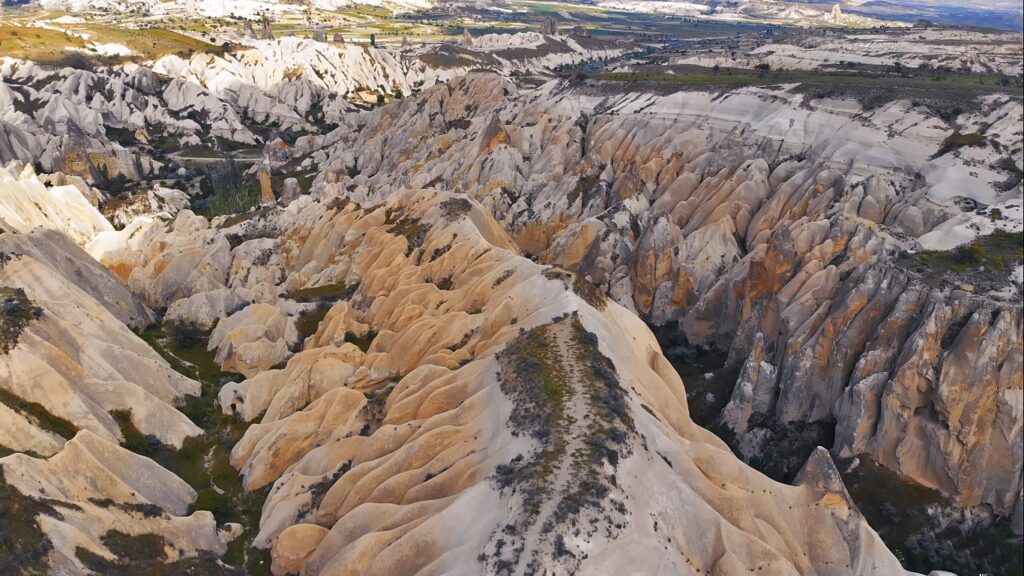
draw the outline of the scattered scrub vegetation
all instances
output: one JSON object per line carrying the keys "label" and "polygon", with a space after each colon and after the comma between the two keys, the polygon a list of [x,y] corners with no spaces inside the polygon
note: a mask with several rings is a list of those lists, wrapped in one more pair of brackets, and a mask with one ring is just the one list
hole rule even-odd
{"label": "scattered scrub vegetation", "polygon": [[201,171],[200,184],[201,196],[193,201],[193,208],[195,212],[211,218],[216,216],[246,213],[259,203],[259,190],[255,185],[246,182],[242,170],[230,154],[224,161],[204,164]]}
{"label": "scattered scrub vegetation", "polygon": [[412,218],[404,216],[398,210],[394,210],[389,208],[386,213],[386,225],[390,226],[389,231],[392,234],[404,237],[407,242],[406,256],[411,255],[414,250],[422,246],[430,229],[429,225],[421,222],[418,218]]}
{"label": "scattered scrub vegetation", "polygon": [[0,354],[6,355],[17,345],[22,332],[32,321],[41,317],[43,313],[42,308],[32,305],[22,288],[0,287]]}
{"label": "scattered scrub vegetation", "polygon": [[967,244],[948,251],[923,251],[913,254],[906,254],[897,259],[897,264],[920,273],[928,284],[934,287],[952,284],[969,284],[980,290],[997,289],[1007,284],[1007,277],[1011,269],[1024,260],[1024,232],[1009,232],[1000,230],[988,235],[979,237]]}
{"label": "scattered scrub vegetation", "polygon": [[472,208],[471,202],[465,198],[455,197],[443,201],[440,205],[442,216],[447,222],[452,222],[462,217],[470,212]]}
{"label": "scattered scrub vegetation", "polygon": [[45,574],[49,572],[49,564],[47,558],[53,547],[51,542],[42,530],[38,518],[45,515],[59,520],[64,518],[58,508],[75,509],[78,507],[53,500],[36,498],[25,495],[5,481],[4,470],[0,466],[0,574],[22,576]]}
{"label": "scattered scrub vegetation", "polygon": [[49,432],[67,440],[71,439],[78,433],[78,428],[72,423],[52,413],[40,404],[26,400],[0,387],[0,402],[12,410],[22,415],[42,430]]}

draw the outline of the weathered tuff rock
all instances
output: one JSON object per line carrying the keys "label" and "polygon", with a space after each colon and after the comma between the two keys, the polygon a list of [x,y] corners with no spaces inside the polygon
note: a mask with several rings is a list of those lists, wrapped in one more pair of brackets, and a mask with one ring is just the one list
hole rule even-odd
{"label": "weathered tuff rock", "polygon": [[283,362],[291,356],[290,348],[298,343],[298,333],[295,327],[294,319],[276,307],[266,303],[256,303],[248,306],[220,320],[210,336],[209,349],[217,351],[216,360],[224,370],[251,376]]}
{"label": "weathered tuff rock", "polygon": [[83,244],[101,232],[113,230],[111,225],[82,194],[78,187],[71,185],[46,187],[35,175],[31,167],[26,166],[19,175],[14,175],[0,167],[0,231],[26,233],[37,227],[56,229],[73,241]]}
{"label": "weathered tuff rock", "polygon": [[157,535],[163,539],[168,563],[195,557],[200,554],[223,555],[230,537],[219,530],[210,511],[199,511],[187,516],[188,507],[196,499],[196,492],[188,484],[149,459],[135,454],[84,429],[67,443],[59,453],[45,460],[20,454],[0,458],[0,471],[5,482],[23,497],[41,499],[54,508],[56,513],[38,515],[39,526],[52,543],[52,551],[48,554],[49,572],[57,574],[90,574],[82,562],[80,548],[110,561],[118,559],[101,540],[109,531],[117,531],[130,536]]}
{"label": "weathered tuff rock", "polygon": [[5,498],[5,529],[12,528],[16,537],[30,526],[40,531],[34,542],[49,573],[89,574],[85,559],[89,554],[104,561],[117,561],[109,536],[161,538],[166,562],[189,561],[203,555],[222,555],[232,534],[220,531],[212,514],[205,510],[186,515],[197,494],[183,481],[154,462],[119,446],[123,431],[111,412],[124,411],[132,427],[161,443],[180,447],[185,439],[203,432],[174,407],[184,396],[199,394],[199,384],[173,371],[166,361],[132,331],[150,325],[154,316],[115,277],[79,247],[96,234],[111,230],[109,225],[74,185],[46,189],[29,170],[16,181],[0,170],[0,200],[6,232],[0,234],[0,291],[4,292],[2,345],[0,358],[0,447],[17,453],[0,458],[0,476]]}
{"label": "weathered tuff rock", "polygon": [[[62,269],[49,263],[50,259],[88,261],[88,256],[80,249],[58,236],[56,241],[45,232],[27,236],[0,234],[0,245],[9,258],[0,270],[0,286],[22,290],[38,312],[35,319],[22,329],[11,349],[0,358],[0,384],[8,393],[43,406],[49,412],[97,435],[116,443],[121,439],[121,429],[109,413],[115,410],[130,410],[132,423],[143,433],[154,435],[166,444],[180,446],[185,438],[203,432],[174,408],[174,402],[184,396],[199,394],[199,384],[182,376],[125,325],[122,310],[111,310],[89,292],[104,290],[116,284],[112,281],[84,287],[80,278],[65,276]],[[132,296],[121,288],[122,302],[132,302]]]}
{"label": "weathered tuff rock", "polygon": [[[577,271],[625,306],[656,324],[677,323],[689,344],[726,350],[733,364],[747,364],[726,419],[740,431],[756,411],[778,421],[838,421],[837,455],[862,451],[918,481],[958,497],[964,505],[986,504],[1005,517],[1020,509],[1022,410],[1019,289],[1004,280],[1010,291],[971,296],[952,287],[932,288],[925,279],[892,263],[902,250],[936,242],[934,235],[962,217],[957,194],[971,194],[969,201],[1015,209],[1022,203],[1020,184],[1008,191],[995,187],[1005,176],[984,167],[1002,150],[1014,150],[1023,110],[1019,102],[989,97],[979,111],[957,118],[954,125],[987,131],[990,143],[976,149],[938,153],[953,127],[924,109],[899,100],[864,112],[856,102],[819,102],[787,89],[739,89],[720,96],[691,91],[663,94],[638,92],[613,83],[551,84],[524,95],[498,76],[479,74],[457,79],[384,109],[350,116],[353,128],[304,160],[326,167],[312,188],[314,195],[345,194],[358,201],[380,201],[410,186],[461,190],[482,203],[527,252]],[[977,333],[986,335],[982,351],[951,353],[961,326],[943,314],[930,345],[922,349],[921,315],[947,309],[962,320],[977,312]],[[979,417],[951,397],[955,379],[971,371],[972,395],[982,402]],[[920,383],[933,391],[917,392],[911,378],[897,376],[896,367],[912,361],[919,373],[935,372]],[[932,351],[877,363],[878,350],[911,349]],[[992,358],[1001,368],[976,372],[973,358]],[[863,361],[864,374],[853,371]],[[885,434],[871,442],[866,435]]]}
{"label": "weathered tuff rock", "polygon": [[[620,574],[623,570],[794,573],[901,574],[899,564],[834,485],[816,481],[797,486],[778,485],[736,460],[716,437],[689,421],[682,384],[647,328],[636,316],[569,275],[520,257],[510,236],[478,205],[459,196],[427,191],[398,194],[379,207],[361,208],[348,200],[303,198],[260,217],[260,225],[280,230],[280,240],[268,245],[275,255],[218,277],[221,284],[236,284],[234,274],[268,278],[259,267],[282,271],[281,293],[318,286],[356,286],[350,297],[331,306],[315,332],[285,365],[221,388],[221,407],[253,423],[231,453],[249,488],[272,485],[255,544],[271,547],[275,573],[332,574],[492,573],[507,562],[514,573],[531,573],[539,562],[555,573]],[[518,370],[531,363],[508,357],[532,337],[547,338],[550,355],[538,355],[569,399],[563,416],[553,416],[551,434],[569,447],[552,459],[554,470],[507,475],[547,449],[531,434],[530,400],[513,392]],[[192,216],[182,212],[173,223],[153,222],[127,239],[159,260],[161,247],[174,253],[187,236],[209,254],[221,250],[214,236],[234,231],[187,226]],[[144,265],[131,272],[139,292],[172,304],[176,294],[153,289],[152,284],[182,284]],[[588,451],[570,449],[578,442],[606,446],[591,459],[575,461]],[[116,270],[130,255],[113,249],[104,258]],[[531,494],[540,494],[539,519],[528,513]],[[593,477],[591,485],[571,476],[576,465]],[[284,298],[273,305],[288,314],[300,312]],[[577,410],[589,410],[590,419],[567,418]],[[594,492],[573,496],[578,485],[590,486]],[[581,371],[592,362],[605,367],[599,372]],[[600,430],[586,426],[588,420],[610,428]],[[509,522],[522,528],[501,534]]]}
{"label": "weathered tuff rock", "polygon": [[513,70],[549,70],[561,65],[623,54],[625,45],[593,39],[550,39],[535,34],[485,35],[477,47],[450,55],[441,48],[422,48],[408,52],[396,48],[324,42],[293,37],[264,41],[251,40],[248,47],[224,56],[198,52],[186,60],[176,55],[166,55],[146,66],[131,64],[87,70],[69,68],[53,71],[26,61],[0,57],[0,166],[12,160],[41,166],[44,171],[77,175],[104,188],[121,180],[153,178],[179,159],[162,151],[159,142],[175,142],[179,148],[204,147],[218,139],[252,147],[263,143],[266,129],[316,136],[329,133],[355,108],[349,101],[375,104],[378,94],[407,95],[475,69],[488,68],[507,74]]}

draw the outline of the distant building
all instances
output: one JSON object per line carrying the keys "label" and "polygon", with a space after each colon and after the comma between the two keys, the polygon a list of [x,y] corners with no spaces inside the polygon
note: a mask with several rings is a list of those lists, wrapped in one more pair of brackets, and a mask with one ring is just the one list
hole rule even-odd
{"label": "distant building", "polygon": [[918,19],[914,21],[913,26],[915,28],[929,28],[933,26],[933,22],[927,19]]}
{"label": "distant building", "polygon": [[541,23],[540,29],[540,33],[544,35],[549,35],[551,36],[558,35],[558,26],[556,20],[550,16],[546,16]]}
{"label": "distant building", "polygon": [[318,26],[319,27],[314,27],[312,37],[313,40],[321,42],[327,42],[327,37],[326,33],[324,29]]}
{"label": "distant building", "polygon": [[589,37],[589,32],[583,25],[577,25],[572,28],[571,35],[575,37],[586,38],[584,37]]}
{"label": "distant building", "polygon": [[340,44],[344,44],[345,42],[343,35],[340,33],[335,33],[333,36],[333,42],[336,43]]}
{"label": "distant building", "polygon": [[243,27],[242,36],[248,39],[256,39],[256,34],[250,22],[246,22]]}

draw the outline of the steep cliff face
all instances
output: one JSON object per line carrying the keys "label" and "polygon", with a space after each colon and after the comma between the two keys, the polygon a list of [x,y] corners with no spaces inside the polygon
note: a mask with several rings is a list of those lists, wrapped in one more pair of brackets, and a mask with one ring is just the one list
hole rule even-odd
{"label": "steep cliff face", "polygon": [[983,254],[973,264],[932,262],[903,252],[990,230],[1020,231],[1017,213],[1022,203],[1020,185],[1002,186],[1005,174],[986,164],[1003,153],[1021,163],[1012,125],[1021,118],[1020,102],[990,97],[979,111],[955,120],[960,129],[991,125],[981,149],[948,150],[949,124],[903,101],[862,112],[855,102],[809,100],[786,89],[743,89],[716,96],[692,92],[663,95],[634,93],[609,84],[553,84],[523,96],[498,76],[472,75],[383,110],[351,117],[352,132],[317,142],[331,153],[305,151],[295,159],[326,167],[317,184],[324,193],[342,192],[359,201],[383,200],[405,187],[451,187],[478,199],[527,252],[580,273],[620,303],[656,324],[676,322],[690,344],[728,351],[731,364],[747,366],[732,399],[726,423],[742,434],[755,412],[779,422],[808,421],[837,422],[836,455],[866,454],[920,482],[959,497],[965,505],[984,503],[1006,517],[1021,507],[1021,317],[1018,286],[1011,281],[1014,256],[1005,261]]}
{"label": "steep cliff face", "polygon": [[[249,489],[271,486],[254,544],[272,548],[274,573],[332,574],[531,573],[542,567],[555,573],[617,574],[625,570],[724,573],[753,570],[775,573],[900,573],[899,564],[864,522],[842,488],[827,453],[813,461],[797,487],[778,484],[740,463],[715,436],[693,424],[688,415],[683,386],[642,321],[582,278],[523,258],[509,235],[479,205],[459,195],[411,190],[374,207],[361,207],[345,198],[299,199],[286,208],[266,211],[241,224],[192,227],[188,213],[141,230],[121,232],[120,241],[144,256],[135,264],[124,251],[108,250],[102,258],[112,269],[130,270],[132,286],[164,304],[232,287],[255,291],[273,277],[279,299],[265,306],[299,317],[319,312],[319,322],[285,363],[219,390],[222,409],[252,423],[231,454]],[[199,282],[191,269],[150,265],[184,244],[203,247],[208,259],[221,248],[211,237],[237,238],[226,274],[207,268]],[[206,314],[202,306],[179,311],[181,319]],[[232,333],[257,315],[243,309]],[[149,286],[188,286],[188,292],[155,290]],[[238,357],[230,351],[218,360],[227,366]],[[247,244],[267,248],[257,259]]]}

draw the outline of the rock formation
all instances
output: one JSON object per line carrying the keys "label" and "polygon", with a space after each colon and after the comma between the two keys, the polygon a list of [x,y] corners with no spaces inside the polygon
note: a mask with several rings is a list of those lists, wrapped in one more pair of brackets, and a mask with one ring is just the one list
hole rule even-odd
{"label": "rock formation", "polygon": [[[1015,211],[1021,190],[993,191],[999,174],[972,167],[984,151],[936,156],[946,133],[940,120],[902,101],[859,114],[826,103],[795,105],[804,96],[762,89],[734,91],[720,98],[693,92],[660,95],[618,91],[614,85],[596,83],[561,98],[556,83],[528,97],[515,97],[515,87],[495,76],[478,75],[427,91],[419,102],[404,102],[372,114],[361,132],[341,141],[314,189],[349,190],[360,201],[382,199],[404,187],[433,185],[463,190],[486,206],[526,251],[579,272],[619,302],[657,324],[677,322],[690,344],[721,349],[753,379],[739,382],[730,412],[739,431],[745,427],[738,415],[762,410],[776,421],[838,421],[836,454],[866,453],[918,481],[955,496],[965,505],[983,503],[1008,517],[1021,508],[1021,418],[1015,407],[1021,403],[1021,311],[1009,274],[990,277],[992,290],[981,296],[931,285],[918,273],[892,263],[915,236],[931,243],[929,232],[959,219],[953,182],[960,177],[977,178],[971,192],[981,202]],[[1022,118],[1019,102],[991,98],[983,110],[958,120],[965,125],[986,120],[1007,128],[989,133],[1012,149],[1011,123]],[[953,390],[961,372],[981,357],[992,358],[994,370],[971,380],[985,418],[961,412],[971,396]],[[980,349],[960,351],[976,339],[957,340],[966,321],[974,334],[988,334]],[[911,381],[897,374],[902,369],[934,372],[937,378]],[[469,122],[454,122],[466,105],[476,112]],[[892,354],[911,345],[921,353]],[[947,364],[949,358],[965,358],[965,365]],[[433,122],[414,121],[426,110]],[[934,325],[918,324],[921,313]]]}
{"label": "rock formation", "polygon": [[[767,571],[896,573],[900,566],[833,483],[812,479],[795,488],[775,483],[737,461],[717,438],[689,421],[681,383],[642,322],[581,278],[519,257],[515,243],[479,205],[460,196],[426,191],[396,195],[381,206],[362,208],[344,198],[300,199],[266,217],[282,231],[265,265],[285,273],[281,286],[292,293],[330,285],[357,286],[345,302],[336,303],[297,353],[280,366],[220,390],[222,409],[252,423],[231,454],[250,490],[272,485],[255,543],[272,548],[275,571],[306,573],[416,573],[433,567],[476,572],[530,572],[542,565],[557,572],[619,573],[628,566],[654,572],[668,568],[723,573],[760,568]],[[208,233],[183,225],[189,217],[184,212],[176,225],[155,228],[144,251],[182,244],[172,236]],[[168,283],[163,273],[146,266],[130,273],[137,285]],[[124,265],[110,252],[103,260],[116,270]],[[233,271],[218,282],[239,286]],[[289,310],[287,298],[266,310]],[[546,382],[546,393],[530,382],[533,377]],[[235,361],[231,354],[218,358],[224,367]],[[765,510],[753,521],[747,509]],[[271,352],[263,363],[278,362]]]}
{"label": "rock formation", "polygon": [[[596,79],[511,80],[624,53],[629,47],[578,33],[562,37],[549,17],[538,34],[482,35],[463,43],[399,49],[296,38],[254,40],[232,54],[167,55],[149,64],[57,71],[6,58],[0,64],[0,254],[0,516],[39,538],[33,571],[78,574],[159,568],[175,573],[232,573],[239,565],[227,546],[265,550],[274,574],[602,574],[643,573],[904,574],[898,560],[867,525],[832,460],[864,456],[927,487],[1021,525],[1024,380],[1020,263],[982,248],[1021,231],[1021,187],[1019,133],[1024,110],[1018,99],[993,94],[947,118],[922,103],[895,99],[871,106],[780,85],[718,91]],[[688,351],[717,351],[738,377],[724,393],[716,425],[749,461],[786,425],[817,425],[835,433],[831,449],[815,448],[791,485],[773,481],[735,456],[724,441],[694,422],[682,381],[648,326],[673,334]],[[199,177],[184,148],[212,143],[264,147],[248,177],[260,183],[260,205],[239,214],[208,217],[176,178]],[[234,525],[239,499],[255,499],[259,518]],[[371,110],[355,107],[385,92],[408,96]],[[168,342],[193,339],[187,361]],[[276,201],[271,178],[285,176]]]}

